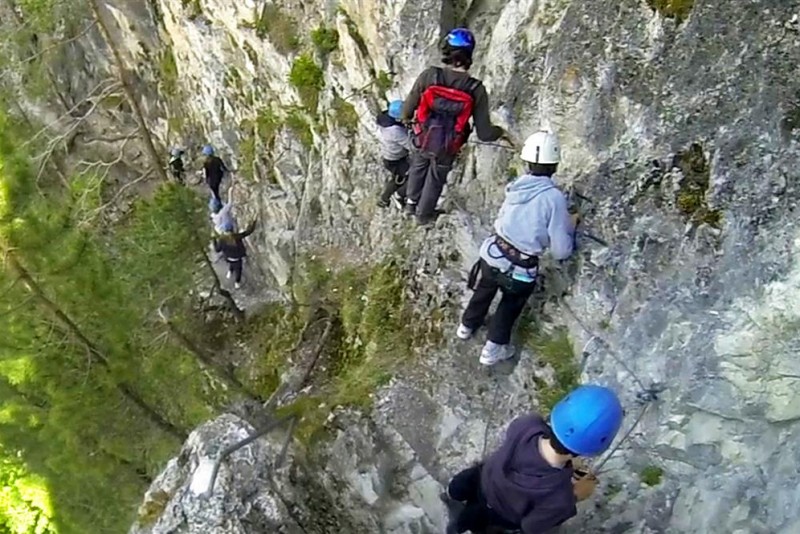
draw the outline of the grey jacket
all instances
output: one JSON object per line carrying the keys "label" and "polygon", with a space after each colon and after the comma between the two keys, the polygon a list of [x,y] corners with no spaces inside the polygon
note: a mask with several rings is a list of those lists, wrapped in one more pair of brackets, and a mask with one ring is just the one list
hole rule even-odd
{"label": "grey jacket", "polygon": [[396,121],[385,112],[377,116],[378,133],[381,155],[384,160],[391,161],[397,161],[407,157],[411,148],[411,143],[408,129],[401,123]]}
{"label": "grey jacket", "polygon": [[[523,175],[506,187],[506,196],[495,223],[495,233],[526,255],[540,256],[547,248],[556,260],[566,259],[571,255],[574,247],[574,226],[568,211],[567,200],[550,178],[542,176]],[[489,265],[512,275],[515,279],[527,282],[534,280],[536,275],[536,269],[526,269],[512,264],[502,253],[494,242],[494,235],[484,241],[480,249],[480,255]]]}

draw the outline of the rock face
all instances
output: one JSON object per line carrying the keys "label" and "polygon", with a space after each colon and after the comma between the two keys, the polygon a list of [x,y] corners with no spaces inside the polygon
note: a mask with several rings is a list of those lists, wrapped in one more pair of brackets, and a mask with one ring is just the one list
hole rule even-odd
{"label": "rock face", "polygon": [[[479,45],[474,71],[488,87],[495,120],[521,139],[545,124],[560,134],[564,156],[559,178],[593,200],[585,226],[610,245],[584,240],[573,268],[562,281],[570,294],[549,312],[569,328],[575,347],[587,347],[583,378],[615,386],[629,408],[628,426],[638,414],[637,394],[653,385],[666,388],[644,414],[632,436],[604,468],[602,491],[567,527],[582,532],[797,532],[800,526],[795,464],[800,460],[799,386],[800,270],[796,257],[800,236],[794,224],[800,132],[800,5],[783,0],[739,1],[490,0],[458,2],[435,0],[287,0],[279,4],[242,0],[154,0],[147,3],[108,0],[120,39],[135,62],[152,65],[174,56],[175,90],[147,108],[163,139],[197,145],[209,138],[240,169],[236,198],[241,217],[259,216],[261,225],[253,240],[253,282],[282,287],[290,278],[295,253],[325,246],[372,258],[382,255],[399,236],[419,251],[417,281],[431,293],[468,298],[461,283],[502,197],[502,187],[515,164],[514,155],[492,146],[469,145],[451,178],[445,204],[451,212],[426,232],[375,210],[374,199],[383,178],[372,128],[373,115],[384,98],[403,97],[424,65],[435,60],[441,31],[465,20],[476,32]],[[339,430],[312,473],[307,463],[293,460],[272,486],[266,471],[276,443],[262,439],[236,455],[223,469],[215,497],[203,504],[185,491],[198,458],[249,432],[247,425],[227,415],[197,430],[149,493],[146,502],[165,502],[155,523],[133,527],[134,533],[199,532],[367,532],[412,533],[442,532],[447,519],[437,496],[447,478],[500,440],[505,423],[534,405],[537,355],[524,351],[516,368],[489,375],[477,368],[477,340],[466,349],[454,343],[425,357],[376,394],[376,407],[371,414],[343,414],[333,423]],[[321,92],[288,83],[304,52],[322,67]],[[338,30],[338,44],[330,53],[309,44],[311,31],[321,26]],[[663,469],[663,480],[651,488],[638,475],[648,466]],[[463,264],[438,265],[454,246]]]}

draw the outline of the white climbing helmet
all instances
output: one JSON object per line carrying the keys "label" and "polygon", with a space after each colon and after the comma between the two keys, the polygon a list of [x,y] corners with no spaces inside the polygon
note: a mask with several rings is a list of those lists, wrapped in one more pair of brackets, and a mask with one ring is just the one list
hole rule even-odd
{"label": "white climbing helmet", "polygon": [[560,161],[560,146],[557,136],[552,132],[545,130],[540,130],[527,138],[521,152],[521,159],[528,162],[538,164],[558,164]]}

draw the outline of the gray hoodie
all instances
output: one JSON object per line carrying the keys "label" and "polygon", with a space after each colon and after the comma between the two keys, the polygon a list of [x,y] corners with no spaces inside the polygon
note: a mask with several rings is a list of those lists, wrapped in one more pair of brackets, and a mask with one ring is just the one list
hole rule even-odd
{"label": "gray hoodie", "polygon": [[[495,223],[495,233],[525,254],[540,256],[548,247],[555,260],[567,259],[572,254],[574,243],[574,226],[568,211],[566,198],[549,177],[541,176],[523,175],[506,187],[506,196]],[[511,273],[513,278],[523,281],[532,281],[536,275],[536,269],[526,269],[512,264],[502,253],[494,243],[494,235],[484,241],[480,249],[480,255],[489,265],[507,273]]]}

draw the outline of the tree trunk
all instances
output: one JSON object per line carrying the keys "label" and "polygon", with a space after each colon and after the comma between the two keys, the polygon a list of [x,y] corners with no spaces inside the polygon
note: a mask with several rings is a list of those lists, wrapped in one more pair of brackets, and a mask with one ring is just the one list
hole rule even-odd
{"label": "tree trunk", "polygon": [[[91,356],[91,361],[110,371],[110,364],[107,355],[85,335],[77,324],[46,295],[44,291],[25,268],[19,262],[12,251],[3,246],[6,260],[11,268],[44,309],[54,316],[64,327],[72,337],[85,347]],[[186,438],[187,434],[168,421],[152,407],[136,392],[128,385],[123,382],[116,382],[116,387],[124,397],[137,406],[146,414],[149,419],[165,432],[181,440]]]}
{"label": "tree trunk", "polygon": [[151,165],[161,179],[165,182],[169,181],[165,167],[162,163],[152,137],[146,123],[145,118],[137,99],[136,92],[133,86],[130,73],[126,67],[121,52],[113,40],[111,33],[102,15],[99,0],[88,0],[105,41],[112,53],[125,96],[132,110],[137,123],[141,138],[144,143],[151,161]]}

